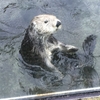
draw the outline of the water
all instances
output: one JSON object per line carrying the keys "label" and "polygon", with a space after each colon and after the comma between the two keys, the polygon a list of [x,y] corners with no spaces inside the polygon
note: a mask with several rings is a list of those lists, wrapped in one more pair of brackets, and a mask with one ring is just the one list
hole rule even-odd
{"label": "water", "polygon": [[[100,33],[99,35],[100,29],[100,1],[98,0],[82,0],[84,1],[78,0],[47,0],[11,0],[3,1],[5,0],[0,0],[0,53],[0,98],[19,96],[32,94],[43,93],[51,92],[68,90],[85,88],[90,87],[94,87],[99,86],[100,66],[99,68],[100,62],[99,63],[100,57],[100,49],[99,51],[100,45],[99,46],[100,40]],[[64,43],[74,45],[78,47],[79,48],[79,52],[83,52],[82,49],[82,44],[85,38],[91,34],[93,34],[97,35],[97,43],[94,52],[94,68],[92,68],[84,69],[82,73],[86,73],[81,78],[80,69],[71,70],[71,74],[67,73],[66,74],[62,81],[53,81],[55,80],[53,76],[49,73],[41,68],[40,66],[35,66],[33,67],[25,65],[22,61],[21,57],[19,53],[21,42],[24,36],[25,30],[28,26],[33,17],[39,14],[44,14],[42,13],[52,14],[57,16],[62,22],[63,28],[54,36]],[[88,82],[87,82],[86,78],[92,80]]]}

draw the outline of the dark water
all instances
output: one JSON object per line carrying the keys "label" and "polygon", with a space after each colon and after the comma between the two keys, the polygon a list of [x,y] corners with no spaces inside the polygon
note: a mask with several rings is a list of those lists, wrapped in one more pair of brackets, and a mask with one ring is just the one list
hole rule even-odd
{"label": "dark water", "polygon": [[[99,46],[100,40],[100,1],[98,0],[61,0],[29,0],[0,0],[0,98],[17,96],[33,94],[60,91],[85,88],[91,87],[95,87],[99,86],[100,67],[100,49],[99,51],[100,45]],[[84,70],[80,71],[80,68],[72,69],[68,73],[64,73],[65,77],[60,81],[53,81],[55,80],[53,76],[51,74],[44,70],[39,66],[28,66],[23,63],[21,57],[19,53],[21,42],[24,36],[25,30],[28,26],[33,17],[39,14],[44,14],[42,13],[52,14],[56,15],[62,22],[63,28],[54,36],[64,43],[74,45],[78,47],[80,51],[83,55],[82,44],[85,38],[91,34],[97,35],[97,43],[94,52],[94,58],[93,67],[84,68]],[[75,63],[73,62],[72,64],[76,64],[76,61]],[[63,69],[60,70],[63,71]]]}

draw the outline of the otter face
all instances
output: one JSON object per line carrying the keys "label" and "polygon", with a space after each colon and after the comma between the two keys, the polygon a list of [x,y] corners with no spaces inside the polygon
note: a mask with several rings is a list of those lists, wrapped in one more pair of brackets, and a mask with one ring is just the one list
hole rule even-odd
{"label": "otter face", "polygon": [[48,35],[53,33],[57,30],[61,28],[61,21],[54,16],[52,15],[38,15],[40,16],[36,16],[32,21],[31,24],[33,24],[34,28],[33,29],[39,34],[43,34],[43,35],[47,34]]}

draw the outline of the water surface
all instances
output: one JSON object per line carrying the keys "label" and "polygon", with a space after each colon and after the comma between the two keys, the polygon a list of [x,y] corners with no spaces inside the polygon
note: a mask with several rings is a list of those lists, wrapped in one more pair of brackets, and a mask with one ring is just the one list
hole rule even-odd
{"label": "water surface", "polygon": [[[10,0],[4,1],[6,0],[0,0],[0,53],[0,98],[19,96],[32,94],[43,93],[68,90],[86,88],[91,87],[95,87],[99,86],[100,67],[100,49],[99,51],[100,45],[99,46],[100,40],[100,1],[98,0],[45,0]],[[86,82],[82,82],[84,80],[79,77],[79,69],[74,72],[72,77],[70,74],[66,74],[66,75],[62,81],[58,81],[56,82],[50,81],[54,78],[47,71],[43,70],[40,66],[28,67],[21,61],[21,57],[19,53],[21,42],[24,36],[25,32],[25,30],[28,26],[33,17],[39,14],[43,14],[43,13],[56,15],[62,22],[63,28],[57,33],[55,35],[56,38],[64,43],[74,45],[78,47],[79,48],[79,52],[83,52],[82,49],[82,44],[85,38],[91,34],[93,34],[97,35],[97,42],[96,47],[94,51],[94,68],[92,68],[88,70],[84,69],[87,71],[86,75],[88,75],[88,72],[92,70],[92,74],[88,77],[92,78],[92,85],[90,85]],[[80,80],[75,80],[75,79],[79,79]]]}

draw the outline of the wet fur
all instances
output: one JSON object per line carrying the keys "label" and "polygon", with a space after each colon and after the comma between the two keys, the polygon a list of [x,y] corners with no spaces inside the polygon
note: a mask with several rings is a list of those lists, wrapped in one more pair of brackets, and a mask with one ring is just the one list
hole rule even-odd
{"label": "wet fur", "polygon": [[[62,78],[63,76],[61,72],[51,63],[52,57],[52,51],[56,49],[60,49],[58,50],[63,51],[67,53],[76,52],[78,50],[75,46],[67,45],[64,44],[60,42],[55,38],[54,38],[52,34],[53,34],[51,30],[56,31],[61,25],[60,19],[59,21],[55,16],[47,15],[43,15],[38,17],[38,16],[34,18],[26,31],[25,36],[22,42],[21,47],[20,54],[21,52],[22,57],[24,60],[26,62],[30,64],[37,64],[52,72],[58,77]],[[41,28],[38,27],[38,24],[36,24],[36,22],[41,24],[42,23],[44,23],[41,21],[48,18],[48,20],[50,16],[50,22],[47,27],[46,25],[46,30],[44,29],[42,31],[42,27],[43,28],[45,27],[40,26]],[[49,30],[50,24],[53,24],[50,29],[51,29],[49,33]],[[55,25],[51,20],[55,21],[56,23]],[[41,22],[41,23],[37,21],[40,20]],[[35,28],[35,24],[37,27],[38,28]],[[43,18],[43,19],[40,18],[44,17]],[[53,28],[54,26],[54,30]]]}

